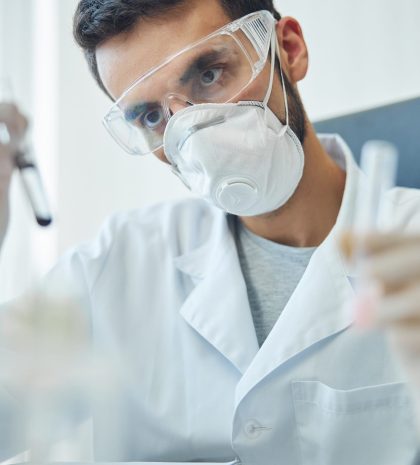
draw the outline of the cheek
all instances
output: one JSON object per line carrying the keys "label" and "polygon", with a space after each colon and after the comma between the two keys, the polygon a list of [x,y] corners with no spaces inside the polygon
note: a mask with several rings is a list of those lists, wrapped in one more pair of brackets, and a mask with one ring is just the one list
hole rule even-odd
{"label": "cheek", "polygon": [[[271,64],[268,62],[264,69],[256,79],[245,89],[238,95],[235,101],[243,101],[250,100],[263,101],[268,90],[271,70]],[[282,120],[285,118],[284,100],[283,91],[280,79],[276,71],[274,75],[273,87],[269,101],[269,107],[278,118]]]}
{"label": "cheek", "polygon": [[[270,65],[268,64],[256,79],[234,99],[234,102],[252,100],[259,101],[263,101],[266,95],[268,88],[270,76]],[[272,93],[269,102],[269,107],[279,119],[283,120],[285,116],[283,93],[281,84],[277,73],[275,73]],[[163,148],[162,148],[154,152],[154,156],[162,162],[169,165],[170,163],[166,156]]]}
{"label": "cheek", "polygon": [[249,84],[235,99],[235,101],[248,101],[246,100],[262,101],[266,95],[268,88],[270,76],[270,66],[266,65],[262,72],[258,76],[254,81]]}

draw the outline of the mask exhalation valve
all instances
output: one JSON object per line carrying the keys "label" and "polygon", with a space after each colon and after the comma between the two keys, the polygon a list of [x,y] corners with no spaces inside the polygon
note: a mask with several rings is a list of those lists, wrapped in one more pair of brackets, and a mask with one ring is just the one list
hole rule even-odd
{"label": "mask exhalation valve", "polygon": [[246,211],[254,205],[258,200],[258,188],[253,182],[247,179],[233,179],[231,180],[225,181],[220,184],[217,190],[216,197],[221,208],[228,212],[240,213],[242,211]]}

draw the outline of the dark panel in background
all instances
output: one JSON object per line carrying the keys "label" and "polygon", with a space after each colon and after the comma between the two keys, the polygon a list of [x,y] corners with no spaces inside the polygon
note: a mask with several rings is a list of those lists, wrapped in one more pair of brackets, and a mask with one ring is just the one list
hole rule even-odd
{"label": "dark panel in background", "polygon": [[400,154],[398,177],[397,182],[399,186],[420,188],[420,98],[414,99],[362,112],[344,116],[315,123],[315,127],[318,133],[338,133],[344,138],[352,150],[358,162],[359,161],[361,149],[364,143],[369,140],[378,139],[390,141],[398,147]]}

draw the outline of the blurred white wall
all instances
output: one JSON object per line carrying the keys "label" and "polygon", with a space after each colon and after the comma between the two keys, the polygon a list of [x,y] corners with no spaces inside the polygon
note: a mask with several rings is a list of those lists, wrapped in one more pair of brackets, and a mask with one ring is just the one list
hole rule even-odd
{"label": "blurred white wall", "polygon": [[420,95],[420,29],[418,23],[420,15],[420,2],[416,0],[324,0],[320,1],[308,0],[274,0],[283,16],[294,16],[301,22],[310,54],[310,69],[307,77],[300,87],[303,99],[311,118],[321,119],[346,113],[367,109]]}
{"label": "blurred white wall", "polygon": [[[12,86],[15,101],[27,114],[33,116],[28,137],[39,156],[39,163],[44,174],[49,196],[55,198],[54,184],[57,180],[56,171],[53,164],[57,162],[55,155],[55,131],[54,120],[59,112],[55,105],[57,95],[54,91],[56,61],[54,49],[55,41],[55,29],[54,0],[16,0],[12,1],[0,0],[0,76],[7,77]],[[15,173],[11,189],[11,220],[9,230],[0,258],[0,300],[10,298],[31,284],[33,280],[51,266],[57,255],[56,239],[57,235],[57,228],[51,228],[48,232],[39,230],[35,223],[26,198],[22,191],[19,176]]]}
{"label": "blurred white wall", "polygon": [[[53,119],[49,116],[52,127],[50,150],[54,147],[55,162],[43,160],[44,154],[39,152],[40,164],[44,165],[46,182],[55,207],[56,223],[49,244],[37,249],[48,251],[49,256],[57,255],[73,244],[92,238],[106,215],[116,210],[138,207],[160,201],[189,195],[185,189],[164,165],[151,158],[131,158],[120,150],[102,128],[101,119],[110,103],[97,87],[90,75],[82,55],[72,40],[72,17],[78,0],[0,0],[0,6],[26,11],[20,18],[17,10],[12,23],[3,16],[1,21],[9,23],[4,29],[6,35],[0,36],[10,58],[7,66],[13,67],[17,83],[23,94],[30,95],[20,101],[30,115],[34,115],[37,90],[31,82],[37,67],[43,67],[44,63],[38,52],[39,61],[31,68],[33,53],[33,37],[39,37],[40,31],[32,31],[34,2],[54,2],[56,17],[45,16],[46,26],[56,38],[55,70],[51,70],[52,82],[50,111],[57,111]],[[309,46],[311,61],[309,74],[300,87],[304,102],[311,118],[318,119],[368,108],[420,95],[420,29],[417,23],[420,13],[420,2],[416,0],[324,0],[318,3],[311,0],[277,0],[277,5],[283,15],[292,15],[300,20]],[[32,231],[32,220],[22,206],[16,205],[14,225],[5,244],[10,261],[20,246],[32,250],[48,236],[43,231],[31,242],[18,240],[27,236],[28,226]],[[9,267],[5,274],[13,277],[18,287],[23,281],[17,272],[25,267],[23,261],[11,271]],[[4,259],[0,268],[0,278],[5,275]],[[42,18],[37,18],[36,27],[42,27]],[[39,269],[47,267],[48,258]],[[46,98],[45,88],[42,95]]]}

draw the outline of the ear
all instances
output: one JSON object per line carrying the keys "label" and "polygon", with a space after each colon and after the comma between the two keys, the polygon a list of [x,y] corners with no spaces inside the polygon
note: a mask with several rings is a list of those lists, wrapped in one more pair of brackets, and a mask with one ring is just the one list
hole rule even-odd
{"label": "ear", "polygon": [[282,67],[292,85],[294,85],[306,76],[308,69],[309,60],[307,47],[303,35],[302,30],[298,21],[290,17],[284,17],[277,23],[276,28],[277,37],[279,42],[282,62]]}

